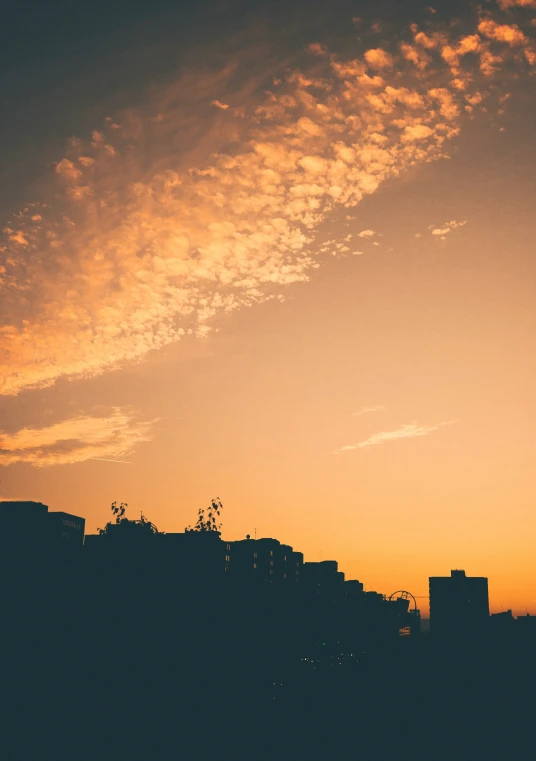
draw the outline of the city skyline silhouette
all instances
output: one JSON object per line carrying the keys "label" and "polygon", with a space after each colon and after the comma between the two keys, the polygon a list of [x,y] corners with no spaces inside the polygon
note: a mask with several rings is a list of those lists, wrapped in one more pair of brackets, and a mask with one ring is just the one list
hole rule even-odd
{"label": "city skyline silhouette", "polygon": [[[336,588],[347,590],[343,596],[362,594],[388,602],[401,603],[401,610],[411,614],[405,627],[409,625],[412,613],[416,614],[412,633],[427,633],[430,629],[429,617],[421,621],[421,608],[430,616],[429,601],[435,588],[434,597],[444,601],[436,607],[445,609],[437,614],[436,630],[449,630],[449,621],[458,614],[469,619],[467,625],[471,628],[471,609],[476,605],[476,619],[505,618],[515,620],[511,608],[498,611],[490,610],[487,577],[470,577],[462,569],[450,569],[450,576],[429,577],[429,594],[425,597],[402,589],[389,593],[369,589],[357,579],[347,579],[335,559],[304,560],[304,554],[275,538],[246,535],[243,539],[223,539],[222,502],[218,499],[212,499],[207,508],[198,508],[196,521],[179,532],[170,533],[159,529],[141,511],[139,519],[131,518],[128,503],[111,503],[111,519],[95,534],[85,534],[85,519],[80,516],[52,511],[41,502],[23,501],[0,501],[0,515],[3,523],[2,534],[10,543],[15,535],[21,535],[23,548],[26,540],[30,549],[37,545],[64,546],[74,547],[86,554],[98,553],[108,543],[112,552],[121,552],[121,547],[130,545],[141,554],[159,537],[162,552],[166,541],[168,552],[179,555],[197,535],[211,540],[214,557],[211,563],[214,576],[224,572],[232,575],[258,577],[259,582],[287,584],[287,572],[292,584],[321,584],[323,579]],[[457,596],[462,606],[469,605],[466,612],[450,610],[450,604],[457,606]],[[264,558],[262,567],[257,560],[257,551]],[[274,572],[274,550],[278,561]],[[449,594],[454,594],[454,603],[449,602]],[[532,618],[526,610],[524,618]]]}
{"label": "city skyline silhouette", "polygon": [[[345,579],[335,560],[305,562],[302,553],[271,538],[225,541],[220,537],[222,501],[213,499],[207,509],[199,509],[197,522],[180,533],[163,533],[145,516],[131,520],[126,504],[112,503],[111,520],[96,534],[84,536],[84,519],[77,515],[51,512],[40,502],[0,502],[0,563],[2,567],[3,651],[11,656],[3,662],[2,692],[6,707],[2,737],[5,758],[145,758],[185,754],[190,758],[247,759],[260,732],[264,740],[258,758],[331,757],[382,758],[395,752],[401,758],[426,758],[431,744],[438,744],[433,757],[446,758],[462,746],[465,759],[480,751],[493,758],[504,758],[526,735],[516,723],[531,704],[526,701],[535,669],[536,617],[489,613],[487,580],[452,569],[450,576],[430,578],[431,627],[423,632],[416,599],[404,589],[390,595],[364,590],[361,582]],[[424,722],[421,748],[417,747],[407,724],[417,717]],[[101,729],[83,736],[90,715]],[[499,717],[506,728],[501,735],[489,731]],[[32,716],[32,730],[21,734],[21,725]],[[386,721],[391,731],[380,731]]]}

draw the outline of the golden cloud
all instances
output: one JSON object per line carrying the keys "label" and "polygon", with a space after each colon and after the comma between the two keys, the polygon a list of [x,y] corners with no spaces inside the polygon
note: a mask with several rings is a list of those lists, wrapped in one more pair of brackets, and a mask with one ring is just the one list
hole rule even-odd
{"label": "golden cloud", "polygon": [[60,464],[70,464],[91,459],[103,459],[123,457],[130,455],[138,443],[152,441],[151,429],[155,421],[147,422],[139,422],[132,413],[118,408],[112,408],[106,416],[78,416],[47,427],[35,428],[28,427],[10,434],[0,431],[0,464],[5,466],[17,463],[28,463],[36,467],[42,467]]}
{"label": "golden cloud", "polygon": [[[27,206],[6,223],[0,243],[0,394],[16,394],[23,389],[48,387],[61,377],[89,377],[138,359],[186,335],[207,336],[218,317],[266,300],[283,298],[289,284],[307,281],[320,262],[315,237],[319,225],[338,209],[353,208],[385,182],[415,166],[448,156],[448,144],[460,131],[467,110],[491,92],[487,82],[478,82],[479,69],[488,76],[503,63],[517,36],[485,21],[481,33],[492,41],[477,34],[450,39],[451,31],[426,33],[412,26],[412,39],[400,46],[401,57],[380,49],[369,50],[364,58],[341,58],[318,44],[310,46],[310,63],[276,78],[268,91],[257,82],[234,85],[238,65],[234,61],[217,73],[190,75],[161,90],[147,105],[109,119],[86,140],[73,139],[49,179],[41,201]],[[428,86],[429,67],[433,72],[434,87]],[[507,44],[493,54],[489,45]]]}
{"label": "golden cloud", "polygon": [[365,60],[372,69],[382,70],[387,69],[392,69],[394,64],[393,57],[386,51],[380,48],[367,50],[364,56]]}
{"label": "golden cloud", "polygon": [[429,425],[419,425],[415,423],[407,424],[393,430],[380,432],[372,435],[365,440],[356,444],[346,445],[336,450],[331,454],[338,454],[359,449],[378,445],[403,439],[416,438],[426,436],[442,427],[452,424],[452,421]]}
{"label": "golden cloud", "polygon": [[516,24],[511,25],[499,24],[489,18],[483,20],[479,23],[478,30],[482,35],[490,39],[505,43],[513,47],[529,44],[529,40]]}
{"label": "golden cloud", "polygon": [[499,6],[504,10],[515,7],[532,8],[536,8],[536,0],[498,0]]}
{"label": "golden cloud", "polygon": [[440,236],[440,240],[444,240],[447,234],[449,234],[453,230],[464,226],[467,224],[467,220],[459,221],[453,220],[444,223],[442,227],[436,227],[433,225],[429,228],[433,236]]}

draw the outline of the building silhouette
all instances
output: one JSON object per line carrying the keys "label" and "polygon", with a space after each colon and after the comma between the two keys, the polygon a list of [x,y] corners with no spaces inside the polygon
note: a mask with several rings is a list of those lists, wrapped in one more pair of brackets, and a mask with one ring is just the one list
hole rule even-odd
{"label": "building silhouette", "polygon": [[[487,580],[453,570],[448,577],[430,577],[432,635],[420,637],[417,601],[404,590],[387,597],[345,577],[334,560],[304,563],[302,554],[273,538],[225,541],[216,529],[163,533],[145,519],[110,522],[102,532],[84,537],[84,519],[52,510],[38,502],[0,503],[0,607],[2,611],[2,693],[12,710],[6,720],[13,728],[18,755],[3,754],[1,758],[30,759],[75,758],[171,758],[180,751],[185,758],[250,759],[253,747],[258,759],[343,758],[416,758],[414,726],[417,716],[434,759],[458,757],[467,750],[466,729],[470,724],[478,741],[463,758],[518,758],[509,745],[522,723],[532,728],[532,696],[536,667],[536,616],[513,617],[511,610],[489,617]],[[507,747],[501,755],[496,755],[496,736],[489,723],[510,722]],[[80,737],[92,744],[88,757],[80,754]],[[26,739],[40,743],[38,751],[21,747]],[[455,742],[444,756],[440,752],[456,730]],[[42,737],[50,737],[51,748],[41,753]]]}
{"label": "building silhouette", "polygon": [[30,550],[42,549],[60,544],[82,547],[84,541],[85,519],[75,515],[62,512],[49,512],[48,506],[40,502],[28,501],[0,501],[0,521],[1,525],[0,540],[5,547],[16,547],[19,551],[23,548]]}
{"label": "building silhouette", "polygon": [[342,600],[345,596],[345,578],[344,573],[339,571],[337,561],[331,560],[325,560],[317,562],[308,562],[304,563],[302,574],[303,590],[305,595],[309,598],[313,598],[317,597],[324,599]]}
{"label": "building silhouette", "polygon": [[357,598],[361,598],[364,591],[364,587],[363,583],[357,580],[345,580],[344,585],[345,595],[347,600]]}
{"label": "building silhouette", "polygon": [[282,544],[277,540],[272,538],[251,539],[249,536],[243,540],[228,542],[228,567],[231,578],[236,579],[240,576],[244,581],[252,580],[271,585],[284,586],[288,588],[295,588],[299,584],[303,567],[303,553],[295,552],[291,546]]}
{"label": "building silhouette", "polygon": [[488,578],[482,577],[467,577],[464,570],[451,570],[451,577],[429,577],[430,606],[430,630],[433,636],[455,636],[475,632],[480,632],[489,620]]}

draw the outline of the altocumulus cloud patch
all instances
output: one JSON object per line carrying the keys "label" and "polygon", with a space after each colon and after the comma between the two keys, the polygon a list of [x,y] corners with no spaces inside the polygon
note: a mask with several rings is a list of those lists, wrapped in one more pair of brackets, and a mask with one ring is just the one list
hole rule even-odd
{"label": "altocumulus cloud patch", "polygon": [[[136,109],[115,115],[86,139],[73,139],[46,181],[41,200],[31,202],[3,224],[0,245],[0,394],[17,394],[21,389],[47,387],[61,377],[89,377],[142,357],[188,334],[207,336],[219,316],[269,299],[282,298],[290,284],[306,281],[321,261],[314,239],[320,224],[338,209],[350,209],[383,183],[415,166],[449,156],[449,146],[475,109],[499,107],[493,86],[495,76],[536,66],[536,54],[529,24],[523,29],[508,17],[513,6],[535,7],[529,0],[503,0],[500,20],[489,13],[479,18],[472,33],[456,36],[455,29],[430,22],[426,29],[412,26],[406,37],[380,47],[374,45],[360,57],[343,57],[317,43],[310,45],[308,63],[283,71],[261,97],[239,97],[230,85],[237,66],[232,62],[218,73],[173,82]],[[185,149],[177,137],[186,126],[186,115],[175,103],[190,98],[197,118],[210,125],[199,149]],[[234,147],[222,152],[223,141]]]}

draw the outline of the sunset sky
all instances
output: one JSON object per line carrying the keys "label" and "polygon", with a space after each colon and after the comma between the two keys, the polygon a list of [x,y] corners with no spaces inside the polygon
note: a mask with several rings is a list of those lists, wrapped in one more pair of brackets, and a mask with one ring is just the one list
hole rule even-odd
{"label": "sunset sky", "polygon": [[224,502],[223,537],[270,536],[295,547],[309,560],[336,559],[347,576],[385,594],[404,588],[421,598],[428,594],[428,577],[462,567],[470,575],[488,575],[492,610],[536,613],[535,387],[536,273],[536,0],[419,3],[415,0],[242,2],[95,2],[89,4],[62,2],[23,4],[10,12],[0,53],[0,499],[33,499],[86,518],[88,533],[105,524],[112,500],[128,502],[131,518],[142,512],[163,530],[182,531],[215,496]]}

